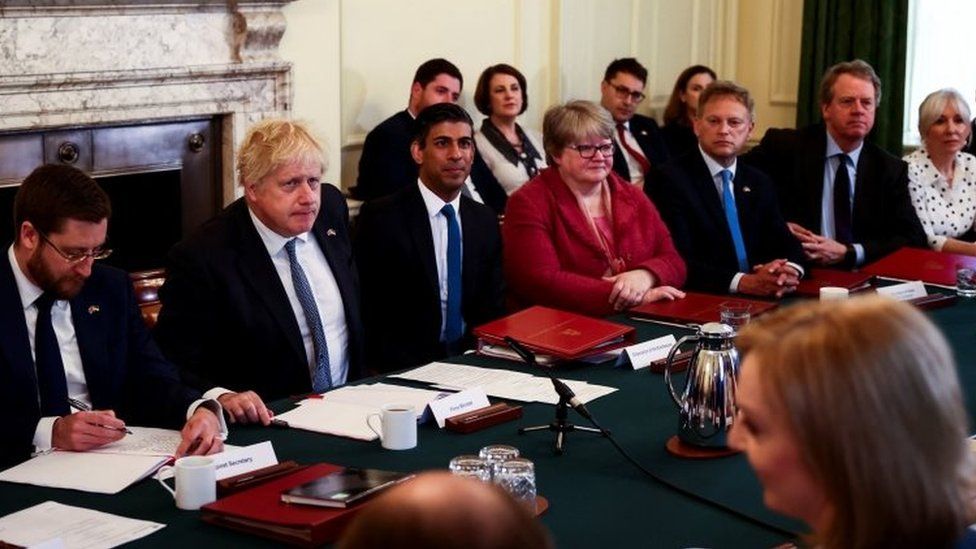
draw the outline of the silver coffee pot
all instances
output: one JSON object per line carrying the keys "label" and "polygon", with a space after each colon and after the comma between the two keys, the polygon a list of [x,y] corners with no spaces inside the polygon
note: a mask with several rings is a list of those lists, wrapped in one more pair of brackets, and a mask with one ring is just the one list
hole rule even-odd
{"label": "silver coffee pot", "polygon": [[[672,398],[679,409],[679,440],[698,447],[727,448],[727,435],[736,414],[736,385],[739,368],[739,354],[733,343],[735,332],[731,326],[711,321],[701,326],[696,334],[685,336],[678,340],[669,353],[664,371],[664,378]],[[674,359],[682,345],[689,342],[697,342],[690,359],[684,390],[679,398],[671,381],[670,373]]]}

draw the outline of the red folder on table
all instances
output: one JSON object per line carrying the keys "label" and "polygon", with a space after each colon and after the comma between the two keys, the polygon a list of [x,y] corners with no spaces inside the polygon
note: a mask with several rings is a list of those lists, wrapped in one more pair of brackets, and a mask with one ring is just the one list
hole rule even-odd
{"label": "red folder on table", "polygon": [[719,296],[690,292],[686,292],[686,297],[682,299],[668,300],[662,300],[634,307],[628,312],[632,316],[685,324],[689,323],[702,324],[709,322],[718,322],[720,318],[720,312],[722,304],[727,302],[742,303],[750,305],[750,316],[756,317],[777,307],[779,303],[746,299],[731,295]]}
{"label": "red folder on table", "polygon": [[911,281],[919,280],[925,283],[934,284],[950,287],[956,287],[956,267],[965,266],[976,270],[976,257],[916,248],[902,248],[864,267],[861,272],[879,276]]}
{"label": "red folder on table", "polygon": [[635,329],[629,326],[578,314],[539,306],[534,306],[522,311],[474,328],[473,333],[479,340],[479,344],[505,345],[504,337],[511,337],[533,351],[565,360],[574,360],[625,346],[634,341]]}
{"label": "red folder on table", "polygon": [[823,287],[836,287],[845,288],[852,292],[868,288],[874,275],[867,273],[818,268],[810,269],[808,278],[801,280],[795,293],[800,296],[809,297],[819,297],[819,290]]}
{"label": "red folder on table", "polygon": [[206,522],[304,547],[312,547],[335,541],[362,507],[334,508],[289,504],[281,501],[282,492],[344,468],[340,466],[322,463],[310,466],[295,473],[221,499],[201,508],[201,518]]}

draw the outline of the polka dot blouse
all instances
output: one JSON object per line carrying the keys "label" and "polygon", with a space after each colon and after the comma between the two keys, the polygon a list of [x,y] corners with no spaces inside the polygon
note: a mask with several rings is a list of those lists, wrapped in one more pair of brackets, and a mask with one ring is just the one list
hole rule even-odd
{"label": "polka dot blouse", "polygon": [[949,182],[934,166],[924,147],[903,158],[908,164],[909,188],[912,202],[928,238],[929,245],[936,250],[941,250],[948,237],[959,237],[974,227],[976,220],[976,156],[961,152],[956,154],[953,185],[949,187]]}

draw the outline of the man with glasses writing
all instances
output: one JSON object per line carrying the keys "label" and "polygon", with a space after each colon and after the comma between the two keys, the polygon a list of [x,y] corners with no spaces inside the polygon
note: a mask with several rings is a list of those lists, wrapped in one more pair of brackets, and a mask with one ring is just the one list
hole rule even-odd
{"label": "man with glasses writing", "polygon": [[636,113],[637,105],[646,98],[644,91],[648,73],[647,69],[634,58],[622,58],[615,60],[608,65],[601,87],[601,105],[611,113],[615,126],[612,138],[616,146],[613,158],[613,170],[623,178],[641,187],[651,166],[662,163],[668,159],[668,152],[661,132],[654,119]]}
{"label": "man with glasses writing", "polygon": [[14,202],[15,240],[0,267],[0,396],[9,417],[0,425],[0,463],[7,464],[25,459],[33,452],[56,448],[78,451],[90,450],[124,437],[127,423],[183,429],[178,454],[204,454],[222,450],[222,433],[227,433],[220,406],[216,401],[200,400],[200,393],[182,385],[176,369],[162,357],[143,323],[126,273],[94,262],[112,253],[104,247],[111,209],[107,195],[86,175],[73,167],[49,165],[34,170],[19,188]]}

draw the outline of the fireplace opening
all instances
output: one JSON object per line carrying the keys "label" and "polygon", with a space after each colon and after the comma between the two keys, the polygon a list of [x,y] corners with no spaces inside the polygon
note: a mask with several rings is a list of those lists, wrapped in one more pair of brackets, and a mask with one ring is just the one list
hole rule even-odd
{"label": "fireplace opening", "polygon": [[217,119],[174,121],[106,127],[73,128],[36,132],[0,135],[0,242],[8,243],[13,241],[12,206],[17,186],[35,167],[45,163],[69,163],[94,177],[111,198],[113,215],[109,223],[108,242],[114,253],[105,262],[131,272],[163,267],[168,249],[220,210],[220,167]]}

